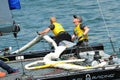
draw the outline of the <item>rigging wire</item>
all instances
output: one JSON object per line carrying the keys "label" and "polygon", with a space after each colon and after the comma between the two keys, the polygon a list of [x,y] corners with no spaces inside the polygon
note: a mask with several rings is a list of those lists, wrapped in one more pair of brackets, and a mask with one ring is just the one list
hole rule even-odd
{"label": "rigging wire", "polygon": [[116,53],[113,43],[112,39],[111,38],[109,30],[106,22],[105,19],[103,12],[101,7],[100,2],[101,1],[97,0],[98,5],[100,13],[102,17],[106,30],[107,31],[110,42],[114,53]]}
{"label": "rigging wire", "polygon": [[[15,39],[17,45],[18,51],[19,49],[20,48],[18,43],[17,34],[16,30],[19,30],[20,32],[20,28],[18,24],[16,26],[16,23],[14,19],[13,20],[14,17],[11,11],[13,22],[13,26],[17,28],[14,29],[13,35]],[[20,61],[22,69],[22,76],[26,76],[26,73],[25,72],[23,62],[21,57],[20,60]]]}
{"label": "rigging wire", "polygon": [[[22,69],[22,74],[23,76],[26,75],[24,68],[23,62],[21,58],[20,60]],[[19,46],[17,37],[15,37],[15,40],[18,48],[19,50]]]}

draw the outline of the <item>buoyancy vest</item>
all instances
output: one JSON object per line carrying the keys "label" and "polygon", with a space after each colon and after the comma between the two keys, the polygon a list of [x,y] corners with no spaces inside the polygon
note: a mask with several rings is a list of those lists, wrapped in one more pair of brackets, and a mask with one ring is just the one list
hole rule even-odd
{"label": "buoyancy vest", "polygon": [[64,32],[65,30],[62,25],[56,22],[53,23],[55,27],[54,28],[52,31],[54,35],[58,35],[60,32]]}
{"label": "buoyancy vest", "polygon": [[84,35],[81,39],[80,37],[83,35],[84,31],[85,30],[81,29],[81,24],[77,24],[79,25],[75,26],[74,31],[75,35],[78,37],[78,41],[84,40],[88,40],[88,34]]}

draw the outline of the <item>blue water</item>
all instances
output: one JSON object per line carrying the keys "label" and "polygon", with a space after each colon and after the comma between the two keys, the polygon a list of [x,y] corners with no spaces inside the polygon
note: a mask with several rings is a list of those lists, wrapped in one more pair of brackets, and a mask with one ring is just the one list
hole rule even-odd
{"label": "blue water", "polygon": [[[104,15],[105,20],[107,25],[105,26],[104,22],[101,15],[98,5],[97,0],[21,0],[21,9],[19,10],[13,10],[12,13],[16,22],[20,24],[21,28],[21,30],[18,34],[18,36],[16,40],[13,36],[14,35],[9,35],[0,37],[0,49],[4,48],[5,47],[10,47],[10,45],[13,49],[13,51],[24,45],[35,37],[37,36],[36,31],[41,31],[46,28],[50,24],[49,22],[49,18],[52,16],[56,16],[58,21],[58,22],[62,23],[65,29],[72,35],[73,31],[74,25],[72,22],[72,15],[76,14],[77,15],[82,16],[84,24],[85,24],[90,28],[89,37],[89,43],[103,43],[105,47],[105,52],[109,53],[107,54],[112,54],[113,52],[111,45],[110,40],[108,36],[110,36],[113,42],[113,44],[117,53],[119,54],[120,42],[120,35],[119,37],[120,29],[120,6],[120,0],[100,0],[100,4]],[[36,50],[40,50],[47,45],[45,44],[47,43],[40,42],[39,43],[29,49],[28,51]],[[48,35],[52,35],[51,31]],[[107,26],[107,31],[106,29]]]}

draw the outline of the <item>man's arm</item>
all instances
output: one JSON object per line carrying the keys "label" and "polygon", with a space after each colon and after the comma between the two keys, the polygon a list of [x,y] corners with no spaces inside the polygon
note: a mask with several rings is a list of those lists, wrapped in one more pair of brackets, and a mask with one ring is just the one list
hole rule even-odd
{"label": "man's arm", "polygon": [[89,31],[90,29],[86,26],[84,27],[84,31],[83,35],[86,35]]}
{"label": "man's arm", "polygon": [[40,35],[44,35],[47,34],[50,30],[49,26],[48,28],[47,28],[41,32],[39,32]]}

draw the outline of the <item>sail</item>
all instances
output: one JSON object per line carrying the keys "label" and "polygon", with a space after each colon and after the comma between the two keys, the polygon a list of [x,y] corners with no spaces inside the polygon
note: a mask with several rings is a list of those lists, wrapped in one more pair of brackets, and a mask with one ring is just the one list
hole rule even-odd
{"label": "sail", "polygon": [[9,8],[8,0],[0,0],[1,1],[0,4],[0,24],[11,23],[13,22],[12,16],[11,12]]}
{"label": "sail", "polygon": [[15,37],[16,35],[17,37],[17,32],[21,31],[20,30],[19,25],[17,25],[15,21],[14,21],[12,17],[11,10],[16,9],[20,9],[21,8],[19,0],[1,0],[0,5],[0,36],[7,35],[5,34],[13,33]]}

